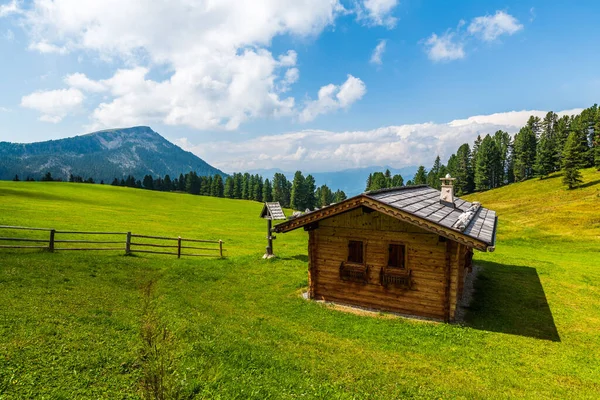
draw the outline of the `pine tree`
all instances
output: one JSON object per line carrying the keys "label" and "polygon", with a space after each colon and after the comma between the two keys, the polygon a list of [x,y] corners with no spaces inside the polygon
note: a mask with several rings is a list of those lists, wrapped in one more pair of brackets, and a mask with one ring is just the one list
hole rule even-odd
{"label": "pine tree", "polygon": [[51,181],[55,181],[54,180],[50,172],[47,172],[41,179],[41,181],[47,182]]}
{"label": "pine tree", "polygon": [[264,201],[262,200],[263,184],[262,177],[257,174],[254,178],[254,184],[253,188],[252,199],[256,201],[260,202]]}
{"label": "pine tree", "polygon": [[271,202],[273,201],[272,194],[272,187],[270,182],[268,178],[266,178],[263,186],[262,199],[265,202]]}
{"label": "pine tree", "polygon": [[392,186],[392,177],[391,173],[389,169],[386,169],[385,173],[384,174],[386,180],[386,184],[385,187],[388,188]]}
{"label": "pine tree", "polygon": [[216,197],[224,197],[224,185],[223,180],[221,175],[217,174],[218,175],[215,175],[212,181],[211,190],[211,196]]}
{"label": "pine tree", "polygon": [[296,171],[292,184],[291,197],[291,207],[296,210],[304,210],[306,207],[305,199],[306,201],[306,190],[305,179],[301,171]]}
{"label": "pine tree", "polygon": [[495,133],[493,138],[496,143],[499,152],[500,160],[501,172],[501,176],[499,176],[499,186],[503,185],[507,182],[508,178],[508,170],[509,154],[511,146],[511,139],[510,135],[506,132],[500,130]]}
{"label": "pine tree", "polygon": [[15,175],[14,179],[13,177],[13,181],[17,182],[20,181],[18,175]]}
{"label": "pine tree", "polygon": [[234,198],[234,181],[232,176],[227,176],[225,180],[224,189],[224,197],[229,198]]}
{"label": "pine tree", "polygon": [[181,172],[179,176],[177,190],[181,192],[184,192],[186,189],[186,180],[183,174]]}
{"label": "pine tree", "polygon": [[404,181],[402,176],[399,174],[397,174],[392,177],[392,183],[391,187],[400,187],[404,185]]}
{"label": "pine tree", "polygon": [[419,167],[413,179],[413,184],[416,185],[423,185],[427,183],[427,172],[424,166],[419,166]]}
{"label": "pine tree", "polygon": [[148,190],[153,190],[154,188],[154,183],[153,179],[151,175],[145,175],[143,179],[143,187]]}
{"label": "pine tree", "polygon": [[367,179],[365,191],[370,191],[372,186],[372,180],[373,178],[372,173],[370,173]]}
{"label": "pine tree", "polygon": [[475,168],[475,162],[477,154],[478,151],[482,142],[482,139],[480,135],[478,135],[474,143],[471,153],[470,159],[471,163],[470,167],[474,174]]}
{"label": "pine tree", "polygon": [[233,198],[237,199],[241,199],[244,197],[242,196],[243,190],[243,177],[241,173],[234,173],[234,196]]}
{"label": "pine tree", "polygon": [[334,196],[334,202],[337,203],[341,202],[347,199],[345,192],[338,189],[335,193]]}
{"label": "pine tree", "polygon": [[376,172],[371,175],[371,180],[370,178],[371,183],[370,187],[367,188],[368,192],[370,190],[377,190],[388,187],[387,185],[388,181],[384,173],[380,172]]}
{"label": "pine tree", "polygon": [[117,178],[115,177],[111,184],[113,186],[119,186],[119,182]]}
{"label": "pine tree", "polygon": [[474,187],[474,176],[472,166],[473,164],[471,151],[469,145],[465,143],[458,148],[456,155],[456,171],[454,177],[457,179],[455,185],[458,195],[462,195],[473,192]]}
{"label": "pine tree", "polygon": [[530,126],[525,126],[515,135],[514,144],[514,174],[516,182],[531,178],[533,176],[535,161],[537,144],[537,140],[534,132]]}
{"label": "pine tree", "polygon": [[581,178],[581,174],[579,170],[581,163],[582,154],[581,151],[581,142],[579,136],[576,132],[572,132],[567,139],[563,154],[563,167],[564,171],[563,182],[570,189],[575,188],[578,184],[582,182]]}
{"label": "pine tree", "polygon": [[440,175],[440,171],[442,166],[441,161],[439,155],[438,155],[435,160],[433,165],[431,169],[427,175],[427,185],[433,188],[440,189],[441,187]]}
{"label": "pine tree", "polygon": [[273,201],[280,203],[282,207],[286,207],[286,208],[291,206],[291,183],[287,179],[282,173],[275,173],[273,180]]}
{"label": "pine tree", "polygon": [[556,146],[554,146],[550,138],[543,132],[538,145],[536,155],[536,160],[534,168],[537,175],[542,179],[546,176],[553,171],[556,164],[555,159]]}
{"label": "pine tree", "polygon": [[317,199],[317,206],[320,207],[324,207],[329,205],[334,202],[334,195],[333,193],[327,185],[322,185],[317,189],[316,193],[318,194]]}
{"label": "pine tree", "polygon": [[165,191],[171,191],[173,188],[173,184],[169,175],[165,175],[163,182],[163,186],[162,190]]}
{"label": "pine tree", "polygon": [[475,173],[474,177],[475,185],[475,190],[479,191],[491,189],[498,186],[502,174],[501,171],[501,165],[500,152],[495,141],[491,137],[490,135],[486,135],[481,144],[475,162]]}
{"label": "pine tree", "polygon": [[305,180],[305,204],[306,208],[311,209],[311,210],[315,208],[317,204],[317,200],[315,196],[316,184],[313,176],[309,174]]}
{"label": "pine tree", "polygon": [[242,189],[241,198],[246,200],[250,199],[251,195],[251,177],[249,173],[245,173],[243,174],[242,183]]}

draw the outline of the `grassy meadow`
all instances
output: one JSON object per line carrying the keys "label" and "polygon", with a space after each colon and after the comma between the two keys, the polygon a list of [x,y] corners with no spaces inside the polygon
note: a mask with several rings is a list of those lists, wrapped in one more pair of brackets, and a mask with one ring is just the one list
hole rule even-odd
{"label": "grassy meadow", "polygon": [[[226,259],[186,258],[159,255],[125,256],[123,252],[54,252],[0,249],[0,399],[141,398],[276,399],[507,398],[600,398],[600,172],[584,170],[584,187],[571,191],[564,190],[557,175],[468,196],[499,212],[498,244],[495,253],[476,253],[476,263],[482,267],[466,323],[453,325],[394,317],[386,314],[368,317],[342,312],[325,305],[303,300],[301,294],[307,285],[307,234],[301,230],[276,237],[274,248],[278,258],[266,261],[261,259],[266,243],[266,221],[259,219],[262,203],[106,186],[47,182],[0,182],[0,224],[83,230],[128,231],[145,234],[224,240]],[[47,232],[33,233],[27,237],[47,237]],[[2,230],[0,236],[24,234]]]}

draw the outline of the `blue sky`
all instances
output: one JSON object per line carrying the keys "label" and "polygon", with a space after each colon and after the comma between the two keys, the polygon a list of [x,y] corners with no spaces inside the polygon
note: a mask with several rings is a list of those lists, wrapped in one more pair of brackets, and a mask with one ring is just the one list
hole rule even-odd
{"label": "blue sky", "polygon": [[538,1],[483,1],[440,2],[381,0],[339,1],[335,0],[175,1],[85,1],[81,0],[29,1],[0,0],[0,141],[30,142],[73,136],[95,130],[146,124],[176,143],[226,171],[277,167],[287,170],[329,171],[373,165],[430,165],[437,153],[446,158],[463,142],[470,142],[479,134],[492,133],[499,128],[514,133],[530,114],[542,115],[549,110],[571,113],[597,102],[600,89],[600,54],[597,50],[599,3],[590,1],[564,2]]}

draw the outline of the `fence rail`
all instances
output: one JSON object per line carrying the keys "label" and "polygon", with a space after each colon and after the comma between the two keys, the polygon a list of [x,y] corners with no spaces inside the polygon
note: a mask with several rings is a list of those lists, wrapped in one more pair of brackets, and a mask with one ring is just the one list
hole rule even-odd
{"label": "fence rail", "polygon": [[[198,257],[224,257],[223,240],[206,240],[177,237],[170,237],[134,234],[130,232],[111,232],[60,230],[45,228],[13,226],[0,225],[0,230],[20,230],[49,232],[48,238],[31,238],[4,236],[0,236],[0,242],[18,242],[13,245],[9,244],[0,244],[0,248],[19,249],[44,249],[51,252],[58,251],[124,251],[127,255],[135,253],[143,253],[173,255],[179,258],[183,256]],[[56,239],[57,235],[104,235],[125,236],[125,240],[111,240],[107,238],[100,240],[86,240],[78,238],[66,239]],[[183,245],[188,243],[201,243],[218,245],[218,247],[202,247]],[[189,253],[184,251],[191,250],[211,252],[207,254]],[[123,246],[105,247],[95,247],[92,245],[119,245]],[[68,247],[75,244],[79,245],[84,244],[93,246],[83,247]],[[170,244],[160,243],[160,241],[175,241],[177,244]],[[28,245],[24,243],[43,243],[48,245]],[[159,243],[143,242],[147,240],[158,240]],[[175,251],[162,251],[162,249],[172,249]],[[136,242],[132,242],[132,238],[137,238]],[[150,250],[156,248],[158,250]]]}

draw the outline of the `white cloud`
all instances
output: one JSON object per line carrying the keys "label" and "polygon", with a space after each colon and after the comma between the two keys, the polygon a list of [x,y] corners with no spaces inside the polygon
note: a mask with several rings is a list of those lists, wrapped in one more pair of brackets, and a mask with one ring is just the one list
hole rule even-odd
{"label": "white cloud", "polygon": [[0,112],[5,112],[7,113],[13,111],[9,108],[8,108],[0,106]]}
{"label": "white cloud", "polygon": [[311,100],[307,101],[304,108],[298,117],[301,122],[313,121],[319,115],[333,112],[339,109],[348,107],[358,100],[362,98],[366,92],[366,86],[363,81],[349,74],[346,81],[340,86],[331,84],[321,87],[319,91],[317,100]]}
{"label": "white cloud", "polygon": [[77,89],[72,88],[68,89],[45,91],[39,91],[22,97],[21,102],[22,107],[30,108],[38,111],[42,114],[40,118],[41,121],[56,123],[60,122],[67,115],[79,108],[84,99],[83,93]]}
{"label": "white cloud", "polygon": [[370,63],[381,65],[382,63],[382,56],[385,51],[386,47],[386,40],[380,40],[373,52],[370,59]]}
{"label": "white cloud", "polygon": [[88,78],[85,74],[79,73],[76,73],[68,75],[64,78],[64,82],[70,87],[80,89],[84,91],[91,92],[103,92],[107,90],[107,87],[102,82],[94,81]]}
{"label": "white cloud", "polygon": [[393,10],[398,4],[398,0],[365,0],[361,3],[358,3],[356,12],[359,20],[362,20],[366,21],[368,25],[375,25],[384,26],[391,29],[396,25],[397,19],[391,15]]}
{"label": "white cloud", "polygon": [[477,17],[473,19],[468,28],[468,32],[473,35],[476,35],[485,41],[492,41],[505,34],[511,35],[523,29],[523,27],[516,18],[502,11],[496,11],[496,14],[492,16],[488,15]]}
{"label": "white cloud", "polygon": [[447,32],[441,36],[434,33],[427,39],[425,43],[429,59],[436,62],[443,61],[448,61],[465,58],[464,43],[455,39],[455,34],[451,32]]}
{"label": "white cloud", "polygon": [[[547,111],[531,110],[482,115],[446,123],[426,123],[383,127],[366,131],[353,131],[337,132],[321,130],[307,130],[252,138],[244,141],[236,140],[193,144],[187,138],[176,140],[177,144],[201,157],[211,164],[228,172],[258,169],[279,168],[285,171],[292,171],[300,169],[312,172],[332,171],[377,165],[388,165],[398,168],[417,165],[431,166],[438,153],[445,163],[450,155],[455,152],[462,143],[472,144],[477,135],[493,134],[497,130],[501,129],[513,134],[526,123],[530,115],[544,116]],[[581,109],[560,111],[558,115],[571,115],[581,112]]]}
{"label": "white cloud", "polygon": [[[47,1],[37,0],[24,14],[22,24],[30,35],[30,48],[45,53],[69,53],[82,51],[126,66],[107,79],[94,82],[81,74],[70,75],[66,80],[71,87],[85,91],[98,92],[105,88],[108,98],[93,111],[91,125],[95,127],[122,126],[134,122],[186,125],[198,129],[235,129],[244,122],[256,118],[285,116],[294,114],[295,98],[283,96],[299,78],[296,52],[292,50],[276,55],[267,50],[275,36],[311,37],[319,34],[344,11],[338,0],[261,0],[251,1],[225,0],[206,2],[151,0],[124,2],[120,0],[63,0]],[[171,73],[167,78],[156,79],[152,73],[157,69]]]}
{"label": "white cloud", "polygon": [[13,0],[9,3],[0,5],[0,18],[3,17],[7,16],[11,14],[18,14],[22,13],[22,11],[19,6],[21,1]]}

